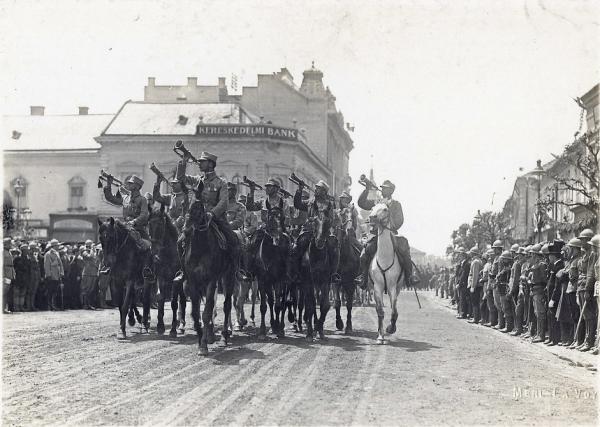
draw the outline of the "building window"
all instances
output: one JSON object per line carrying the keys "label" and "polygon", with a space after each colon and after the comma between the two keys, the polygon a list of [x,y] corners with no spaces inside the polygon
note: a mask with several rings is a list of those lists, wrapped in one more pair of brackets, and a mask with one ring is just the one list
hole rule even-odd
{"label": "building window", "polygon": [[86,184],[87,184],[85,180],[78,176],[76,176],[70,180],[68,184],[69,190],[69,203],[68,210],[86,210],[85,195]]}
{"label": "building window", "polygon": [[28,196],[28,181],[24,178],[20,176],[16,178],[11,181],[11,193],[14,197],[14,200],[17,206],[15,207],[22,209],[28,206],[27,200]]}

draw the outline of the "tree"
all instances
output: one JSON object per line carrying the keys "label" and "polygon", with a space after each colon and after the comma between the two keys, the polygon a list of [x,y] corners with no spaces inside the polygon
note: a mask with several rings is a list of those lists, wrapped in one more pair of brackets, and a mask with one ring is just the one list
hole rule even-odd
{"label": "tree", "polygon": [[473,247],[476,242],[472,233],[471,232],[471,227],[468,223],[464,223],[458,227],[458,229],[454,230],[451,235],[452,241],[452,246],[456,249],[459,247],[463,247],[467,250]]}
{"label": "tree", "polygon": [[558,174],[550,175],[556,182],[557,191],[572,192],[580,197],[573,197],[573,200],[555,200],[550,193],[539,202],[542,208],[547,209],[554,203],[566,206],[571,209],[576,208],[583,208],[587,214],[585,219],[579,224],[573,224],[574,229],[581,229],[587,227],[595,228],[598,224],[599,190],[599,156],[600,151],[599,130],[587,132],[576,138],[574,142],[566,146],[561,156],[554,157],[573,166],[578,170],[580,176],[571,177]]}

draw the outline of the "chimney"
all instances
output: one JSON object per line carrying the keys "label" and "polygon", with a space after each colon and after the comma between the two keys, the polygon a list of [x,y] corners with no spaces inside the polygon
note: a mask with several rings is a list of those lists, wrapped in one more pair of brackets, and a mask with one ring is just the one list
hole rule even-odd
{"label": "chimney", "polygon": [[148,77],[148,86],[150,87],[154,87],[155,85],[155,77]]}
{"label": "chimney", "polygon": [[44,116],[44,111],[45,107],[43,106],[30,106],[30,114],[33,116]]}
{"label": "chimney", "polygon": [[196,87],[197,85],[197,77],[189,77],[187,78],[188,84],[188,86],[192,87]]}
{"label": "chimney", "polygon": [[89,107],[85,106],[79,106],[78,109],[78,114],[81,115],[88,115],[89,109]]}

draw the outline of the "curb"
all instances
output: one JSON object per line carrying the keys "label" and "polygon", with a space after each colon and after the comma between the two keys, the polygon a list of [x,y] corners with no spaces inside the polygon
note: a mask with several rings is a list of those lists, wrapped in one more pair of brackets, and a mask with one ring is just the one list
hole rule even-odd
{"label": "curb", "polygon": [[[576,350],[568,350],[561,347],[549,347],[545,345],[540,346],[535,346],[567,362],[573,366],[582,367],[593,372],[598,372],[598,357],[591,354],[580,352]],[[424,296],[433,301],[438,305],[455,313],[457,309],[450,304],[450,299],[442,299],[433,295],[424,294]]]}

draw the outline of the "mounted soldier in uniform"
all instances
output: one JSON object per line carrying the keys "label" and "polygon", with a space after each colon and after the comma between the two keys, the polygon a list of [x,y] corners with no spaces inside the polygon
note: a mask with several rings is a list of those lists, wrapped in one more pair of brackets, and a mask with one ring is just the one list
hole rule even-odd
{"label": "mounted soldier in uniform", "polygon": [[[319,218],[323,221],[328,222],[330,227],[333,227],[335,223],[335,205],[328,193],[330,187],[323,180],[319,180],[315,185],[314,192],[314,197],[308,201],[304,201],[302,197],[305,184],[303,181],[297,181],[298,188],[294,196],[294,207],[300,211],[307,212],[307,220],[302,227],[292,254],[293,260],[292,264],[296,272],[300,270],[301,261],[310,243],[313,236],[313,223],[312,219]],[[335,282],[339,281],[339,276],[337,273],[339,262],[339,245],[336,237],[330,234],[327,238],[326,242],[329,253],[330,267],[332,272],[331,281]]]}
{"label": "mounted soldier in uniform", "polygon": [[[407,287],[410,286],[410,282],[412,275],[412,264],[408,242],[405,237],[397,236],[398,229],[403,225],[404,219],[401,203],[391,198],[395,190],[395,185],[388,180],[385,180],[379,189],[362,175],[359,182],[365,184],[365,188],[359,197],[358,206],[362,209],[369,211],[376,205],[380,203],[387,205],[390,216],[390,230],[396,237],[394,240],[394,246],[399,260],[405,272],[405,283]],[[363,289],[367,289],[369,266],[377,250],[377,240],[376,236],[372,236],[366,244],[360,258],[360,265],[361,273],[356,280],[357,284]],[[368,199],[370,189],[377,189],[381,194],[381,199],[373,201]]]}
{"label": "mounted soldier in uniform", "polygon": [[226,215],[227,221],[233,231],[237,230],[242,231],[244,226],[246,214],[246,208],[243,204],[236,200],[237,192],[237,188],[235,184],[231,182],[227,182],[227,191],[228,195]]}
{"label": "mounted soldier in uniform", "polygon": [[154,201],[168,207],[167,211],[169,216],[173,221],[179,232],[182,230],[185,220],[185,216],[189,208],[189,202],[188,191],[183,186],[181,181],[177,177],[173,177],[169,182],[172,192],[168,194],[160,194],[160,183],[162,179],[158,177],[153,189],[153,193]]}
{"label": "mounted soldier in uniform", "polygon": [[[124,183],[124,187],[126,191],[124,196],[119,189],[113,196],[111,187],[113,184],[114,176],[106,174],[106,183],[103,190],[106,201],[114,205],[123,207],[123,213],[124,225],[129,230],[129,235],[135,242],[138,249],[143,252],[149,251],[150,247],[150,241],[147,230],[147,225],[149,214],[147,199],[141,195],[140,191],[144,183],[142,179],[135,175],[131,175]],[[108,267],[100,272],[106,274],[111,270]]]}
{"label": "mounted soldier in uniform", "polygon": [[[218,229],[223,235],[231,261],[235,267],[234,272],[238,270],[240,246],[238,238],[227,221],[226,214],[228,203],[227,187],[226,182],[216,175],[214,170],[217,162],[217,156],[207,152],[202,152],[199,158],[195,161],[198,165],[202,175],[196,176],[185,175],[187,162],[194,157],[186,150],[182,154],[183,159],[179,163],[177,167],[177,178],[185,187],[197,188],[200,182],[203,184],[202,191],[202,196],[204,203],[208,222],[214,222]],[[187,236],[192,233],[192,228],[189,222],[189,213],[187,213],[183,231],[180,236],[178,242],[178,249],[181,257],[185,249]],[[184,273],[180,271],[174,281],[180,281],[184,280]]]}
{"label": "mounted soldier in uniform", "polygon": [[341,242],[341,238],[343,234],[347,235],[353,247],[357,249],[360,254],[362,247],[356,236],[356,232],[358,225],[358,212],[354,205],[351,202],[353,197],[345,190],[338,198],[340,206],[336,213],[336,236],[339,242]]}

